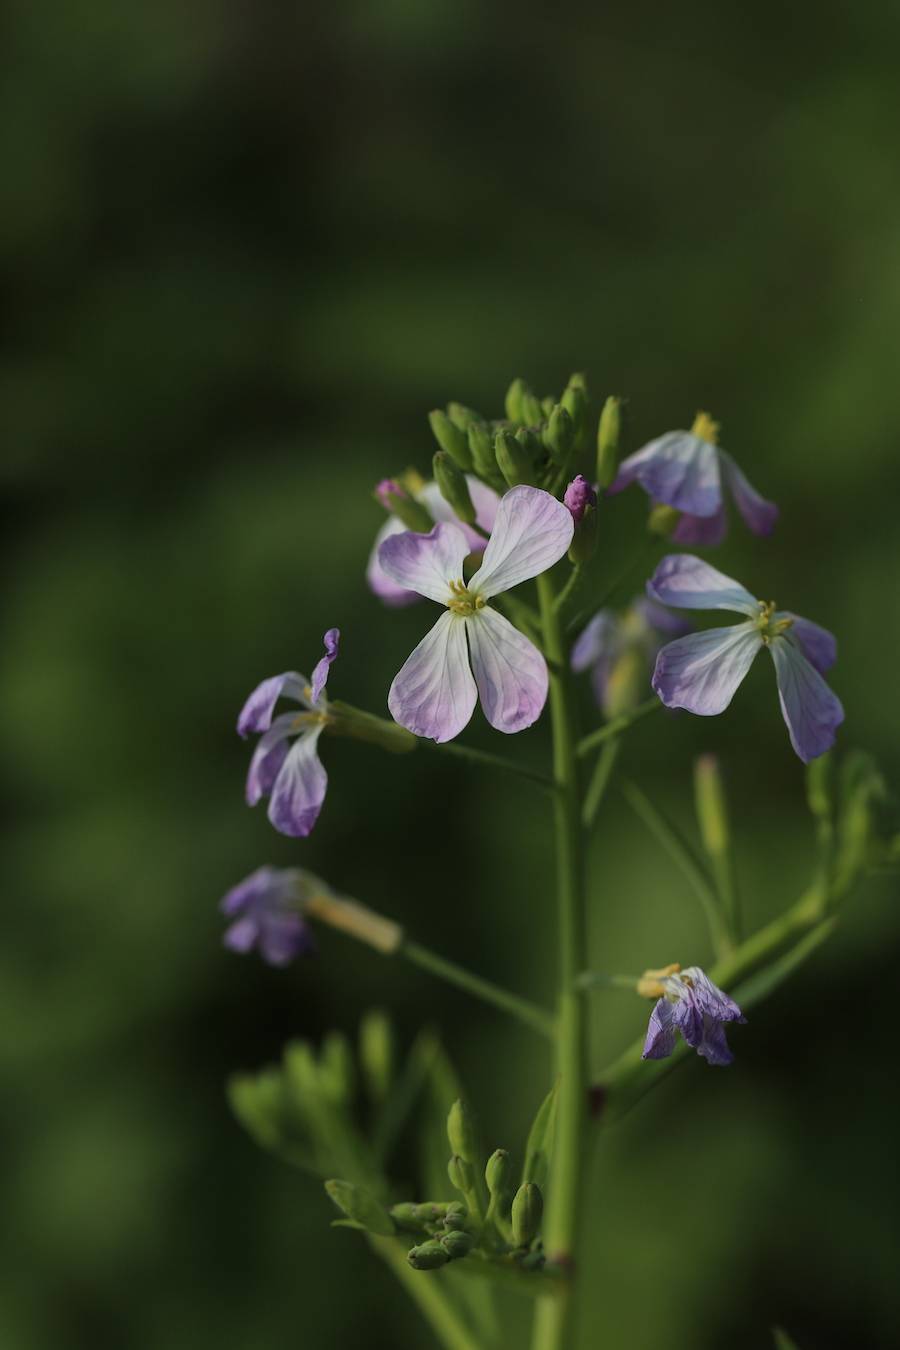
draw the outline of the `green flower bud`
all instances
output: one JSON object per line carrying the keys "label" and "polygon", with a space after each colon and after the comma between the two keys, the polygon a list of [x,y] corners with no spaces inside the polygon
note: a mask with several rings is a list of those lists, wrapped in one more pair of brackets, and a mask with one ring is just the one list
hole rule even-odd
{"label": "green flower bud", "polygon": [[477,1127],[473,1112],[463,1099],[457,1099],[450,1108],[447,1121],[447,1134],[452,1152],[473,1167],[478,1165],[478,1148]]}
{"label": "green flower bud", "polygon": [[402,1202],[392,1206],[389,1212],[397,1228],[402,1231],[419,1233],[424,1231],[424,1226],[420,1221],[418,1217],[419,1206],[412,1202]]}
{"label": "green flower bud", "polygon": [[447,413],[452,423],[462,431],[466,432],[469,425],[474,422],[480,422],[484,420],[478,412],[458,402],[450,402],[447,406]]}
{"label": "green flower bud", "polygon": [[428,414],[432,432],[440,448],[449,454],[461,469],[469,471],[472,467],[472,458],[469,448],[468,438],[465,430],[456,425],[443,410],[435,410]]}
{"label": "green flower bud", "polygon": [[497,1149],[488,1160],[485,1171],[485,1178],[488,1189],[492,1197],[496,1194],[503,1196],[510,1189],[512,1178],[512,1167],[509,1153],[505,1150]]}
{"label": "green flower bud", "polygon": [[532,1182],[525,1182],[517,1191],[512,1203],[512,1221],[513,1239],[516,1246],[522,1247],[529,1246],[537,1235],[540,1228],[543,1210],[543,1201],[540,1189]]}
{"label": "green flower bud", "polygon": [[393,1082],[395,1051],[392,1023],[386,1013],[379,1009],[374,1009],[365,1013],[360,1023],[359,1036],[359,1060],[369,1097],[376,1104],[384,1103]]}
{"label": "green flower bud", "polygon": [[434,523],[426,508],[413,497],[394,479],[386,479],[379,484],[374,493],[375,499],[387,510],[398,517],[408,529],[417,532],[429,532]]}
{"label": "green flower bud", "polygon": [[421,1226],[434,1225],[443,1221],[447,1211],[446,1203],[423,1202],[416,1206],[416,1216]]}
{"label": "green flower bud", "polygon": [[545,420],[549,418],[556,404],[556,399],[552,396],[547,396],[541,400],[541,409]]}
{"label": "green flower bud", "polygon": [[465,1256],[471,1251],[474,1244],[474,1239],[472,1235],[463,1231],[452,1231],[445,1234],[440,1240],[440,1244],[451,1259],[458,1259]]}
{"label": "green flower bud", "polygon": [[597,444],[597,477],[599,489],[604,490],[612,483],[616,476],[618,465],[618,452],[621,424],[621,399],[610,395],[604,403],[599,422]]}
{"label": "green flower bud", "polygon": [[494,441],[494,450],[496,462],[507,484],[511,487],[522,484],[534,485],[533,458],[526,446],[504,427],[497,431]]}
{"label": "green flower bud", "polygon": [[523,401],[525,397],[531,395],[531,390],[524,380],[518,377],[511,382],[505,397],[505,410],[508,420],[514,423],[524,424],[526,420],[523,410]]}
{"label": "green flower bud", "polygon": [[431,1240],[410,1249],[408,1256],[409,1263],[414,1269],[421,1270],[437,1269],[449,1262],[451,1257],[439,1241]]}
{"label": "green flower bud", "polygon": [[568,409],[560,403],[553,408],[542,434],[543,442],[555,463],[562,465],[566,463],[575,445],[576,433],[575,424]]}
{"label": "green flower bud", "polygon": [[451,1183],[455,1189],[466,1195],[471,1193],[474,1177],[471,1165],[459,1155],[454,1154],[448,1162],[448,1175]]}
{"label": "green flower bud", "polygon": [[468,1212],[466,1206],[460,1202],[453,1202],[447,1207],[447,1211],[444,1217],[444,1225],[447,1230],[462,1230],[468,1227]]}
{"label": "green flower bud", "polygon": [[[587,429],[588,402],[583,377],[573,376],[560,401],[562,405],[569,413],[574,424],[576,449],[584,448]],[[582,383],[573,383],[578,379]]]}
{"label": "green flower bud", "polygon": [[488,478],[496,474],[496,463],[494,455],[493,438],[490,427],[485,422],[472,422],[467,429],[468,445],[471,458],[476,472],[483,478]]}
{"label": "green flower bud", "polygon": [[651,508],[647,521],[647,527],[650,532],[658,535],[663,538],[668,538],[677,527],[681,514],[677,509],[666,504],[658,503]]}
{"label": "green flower bud", "polygon": [[515,433],[515,437],[529,455],[533,464],[542,454],[542,441],[536,431],[529,427],[519,427]]}
{"label": "green flower bud", "polygon": [[450,504],[458,518],[465,523],[471,525],[475,523],[476,511],[472,502],[466,478],[455,459],[444,451],[437,451],[433,457],[433,466],[434,476],[443,497]]}
{"label": "green flower bud", "polygon": [[383,1236],[393,1236],[396,1231],[393,1221],[390,1216],[368,1191],[349,1182],[338,1179],[325,1181],[325,1189],[331,1199],[353,1224],[371,1233]]}

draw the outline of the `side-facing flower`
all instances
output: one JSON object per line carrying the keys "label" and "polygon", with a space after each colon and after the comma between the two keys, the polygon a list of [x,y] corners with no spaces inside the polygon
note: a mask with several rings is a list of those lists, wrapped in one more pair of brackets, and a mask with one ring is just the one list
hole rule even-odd
{"label": "side-facing flower", "polygon": [[[279,832],[293,837],[305,837],[313,830],[327,790],[327,775],[318,755],[318,739],[328,720],[328,702],[324,692],[330,666],[338,655],[339,629],[331,628],[324,635],[325,654],[317,663],[310,681],[298,673],[291,671],[266,679],[250,694],[239,715],[237,726],[238,733],[245,738],[252,733],[261,733],[250,764],[246,784],[246,801],[252,806],[269,794],[268,818]],[[300,703],[302,709],[272,717],[279,697]]]}
{"label": "side-facing flower", "polygon": [[574,644],[571,653],[571,667],[577,674],[589,669],[597,703],[607,718],[626,712],[643,690],[647,689],[656,655],[663,640],[689,632],[690,624],[677,615],[645,597],[638,597],[623,614],[605,607],[591,619]]}
{"label": "side-facing flower", "polygon": [[256,947],[265,961],[274,966],[284,966],[300,955],[311,955],[316,950],[312,932],[302,915],[303,892],[310,886],[307,876],[297,869],[280,869],[263,865],[227,892],[220,903],[221,912],[232,920],[223,937],[223,943],[233,951],[244,954]]}
{"label": "side-facing flower", "polygon": [[466,584],[462,566],[471,546],[459,527],[439,522],[429,534],[397,534],[382,543],[379,556],[382,568],[396,583],[447,607],[432,629],[412,653],[392,683],[388,701],[394,719],[415,734],[442,742],[452,739],[468,724],[479,696],[487,719],[499,731],[513,734],[531,725],[539,716],[547,696],[548,677],[545,659],[536,646],[487,602],[496,595],[547,570],[563,556],[572,540],[573,519],[566,507],[544,490],[521,484],[502,496],[481,566]]}
{"label": "side-facing flower", "polygon": [[[407,532],[407,527],[396,515],[389,515],[378,531],[367,563],[366,576],[370,590],[388,606],[401,607],[417,602],[421,597],[415,592],[400,586],[384,571],[379,560],[380,546],[387,538]],[[487,541],[479,531],[458,520],[452,508],[442,495],[435,481],[424,483],[415,495],[435,521],[452,523],[463,532],[469,543],[469,552],[481,555]],[[488,533],[493,527],[500,498],[494,490],[472,475],[466,475],[466,480],[476,512],[476,525]],[[394,480],[384,480],[376,487],[376,494],[385,506],[389,507],[389,491],[404,491]]]}
{"label": "side-facing flower", "polygon": [[757,601],[742,585],[691,554],[665,556],[647,585],[648,596],[668,606],[690,609],[722,609],[747,615],[747,622],[692,633],[662,647],[657,658],[652,685],[664,705],[706,716],[724,712],[759,651],[766,647],[774,662],[781,709],[794,750],[805,763],[829,750],[844,716],[842,704],[821,676],[836,660],[836,642],[832,634],[820,626],[791,612],[778,610],[774,602]]}
{"label": "side-facing flower", "polygon": [[663,1059],[672,1054],[676,1043],[676,1031],[680,1032],[684,1040],[712,1065],[723,1066],[733,1062],[733,1055],[727,1043],[724,1027],[727,1022],[745,1023],[746,1019],[735,1001],[713,983],[699,967],[691,966],[682,971],[660,972],[661,978],[656,982],[661,995],[652,1009],[642,1059]]}
{"label": "side-facing flower", "polygon": [[730,455],[715,443],[718,426],[705,414],[699,413],[691,431],[671,431],[650,442],[623,461],[608,493],[615,494],[637,481],[654,502],[664,503],[683,513],[671,537],[674,542],[685,545],[714,546],[723,541],[727,528],[723,484],[727,487],[744,521],[756,535],[770,534],[778,518],[778,508],[756,491]]}

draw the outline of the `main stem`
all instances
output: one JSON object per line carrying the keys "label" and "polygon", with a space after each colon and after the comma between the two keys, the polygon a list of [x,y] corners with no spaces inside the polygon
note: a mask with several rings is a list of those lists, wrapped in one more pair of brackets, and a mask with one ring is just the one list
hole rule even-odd
{"label": "main stem", "polygon": [[[548,1259],[571,1267],[577,1237],[583,1181],[582,1168],[587,1106],[588,1075],[585,996],[577,987],[577,977],[586,966],[586,925],[577,741],[569,673],[569,656],[550,577],[546,573],[537,579],[544,643],[550,669],[550,703],[553,738],[554,794],[559,932],[559,1011],[557,1027],[558,1109],[548,1211],[543,1237]],[[537,1301],[532,1350],[562,1350],[566,1346],[571,1315],[572,1293],[565,1292]]]}

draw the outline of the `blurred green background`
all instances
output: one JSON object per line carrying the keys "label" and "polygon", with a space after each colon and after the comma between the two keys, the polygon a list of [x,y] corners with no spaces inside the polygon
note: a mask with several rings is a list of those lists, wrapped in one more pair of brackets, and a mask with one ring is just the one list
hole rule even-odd
{"label": "blurred green background", "polygon": [[[900,10],[880,3],[774,5],[483,6],[468,0],[363,0],[341,5],[10,0],[3,21],[2,361],[4,549],[8,596],[0,682],[4,712],[6,928],[0,963],[5,1241],[0,1343],[15,1350],[432,1345],[423,1323],[353,1235],[327,1227],[333,1210],[316,1184],[258,1152],[228,1114],[224,1077],[275,1058],[287,1037],[355,1026],[362,1008],[390,1005],[406,1042],[425,1019],[439,1026],[481,1112],[489,1143],[517,1150],[550,1077],[543,1049],[498,1016],[336,937],[323,939],[321,961],[279,973],[221,950],[217,897],[260,862],[301,863],[404,922],[424,942],[545,1000],[554,978],[549,824],[531,793],[419,755],[401,761],[343,741],[323,745],[332,788],[314,837],[292,844],[241,802],[248,751],[232,730],[242,698],[263,675],[315,662],[326,626],[344,629],[334,693],[380,712],[390,679],[428,622],[423,609],[384,612],[361,579],[379,512],[368,493],[379,476],[431,457],[426,411],[455,397],[492,415],[516,373],[547,393],[584,368],[596,393],[629,396],[629,449],[709,408],[723,421],[723,442],[784,515],[770,543],[735,525],[718,561],[752,588],[837,630],[841,649],[833,681],[848,710],[841,742],[871,749],[900,780],[896,639],[900,272],[896,57]],[[739,1059],[727,1075],[692,1061],[608,1136],[590,1182],[584,1347],[758,1348],[781,1321],[803,1349],[898,1344],[895,977],[900,921],[888,884],[873,883],[857,896],[841,933],[733,1037]],[[641,724],[627,745],[628,770],[686,825],[692,755],[715,749],[728,769],[745,903],[755,923],[775,913],[802,888],[813,856],[801,774],[778,713],[771,671],[760,661],[727,716]],[[591,920],[594,964],[607,970],[708,957],[692,895],[614,795],[596,832]],[[596,1067],[639,1033],[645,1010],[612,993],[595,999]],[[514,748],[537,758],[547,749],[541,726]]]}

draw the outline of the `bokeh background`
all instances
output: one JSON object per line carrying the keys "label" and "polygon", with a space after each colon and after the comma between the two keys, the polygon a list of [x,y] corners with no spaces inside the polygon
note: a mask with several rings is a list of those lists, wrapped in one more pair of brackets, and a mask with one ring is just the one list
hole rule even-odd
{"label": "bokeh background", "polygon": [[[493,415],[513,374],[550,393],[583,368],[596,395],[628,395],[630,449],[708,406],[723,422],[723,441],[784,516],[767,544],[734,527],[719,560],[729,573],[839,632],[835,684],[848,709],[842,742],[871,749],[900,780],[896,687],[900,256],[896,57],[900,11],[884,3],[759,5],[489,6],[466,0],[365,0],[337,5],[11,0],[3,19],[2,359],[5,621],[0,680],[5,729],[5,921],[0,966],[4,1242],[0,1343],[16,1350],[432,1345],[423,1323],[354,1235],[329,1228],[332,1208],[315,1183],[258,1151],[228,1114],[225,1075],[273,1060],[288,1037],[354,1027],[366,1006],[390,1005],[405,1042],[425,1019],[439,1027],[495,1144],[517,1150],[550,1077],[543,1050],[497,1015],[336,937],[323,939],[321,961],[279,973],[221,950],[217,897],[259,862],[303,863],[405,923],[421,939],[541,999],[553,988],[549,827],[531,793],[419,755],[404,761],[337,740],[324,746],[333,789],[313,838],[291,844],[241,802],[247,753],[232,728],[245,693],[269,672],[313,664],[326,626],[345,630],[333,690],[374,711],[427,619],[420,608],[389,615],[363,587],[363,567],[380,516],[369,489],[385,473],[430,460],[427,410],[454,397]],[[887,882],[860,891],[838,936],[734,1036],[739,1060],[727,1076],[691,1062],[608,1136],[590,1180],[589,1286],[580,1345],[760,1348],[780,1321],[803,1349],[898,1344],[896,978],[900,917]],[[691,756],[715,749],[728,769],[744,900],[754,923],[773,915],[802,888],[813,856],[801,774],[778,714],[771,671],[760,661],[726,717],[643,723],[627,747],[628,770],[689,828]],[[596,832],[591,918],[595,965],[612,970],[708,955],[692,895],[614,795]],[[596,1066],[638,1034],[644,1011],[612,993],[595,1001]],[[539,758],[546,727],[515,748]],[[524,1309],[509,1307],[511,1343]]]}

